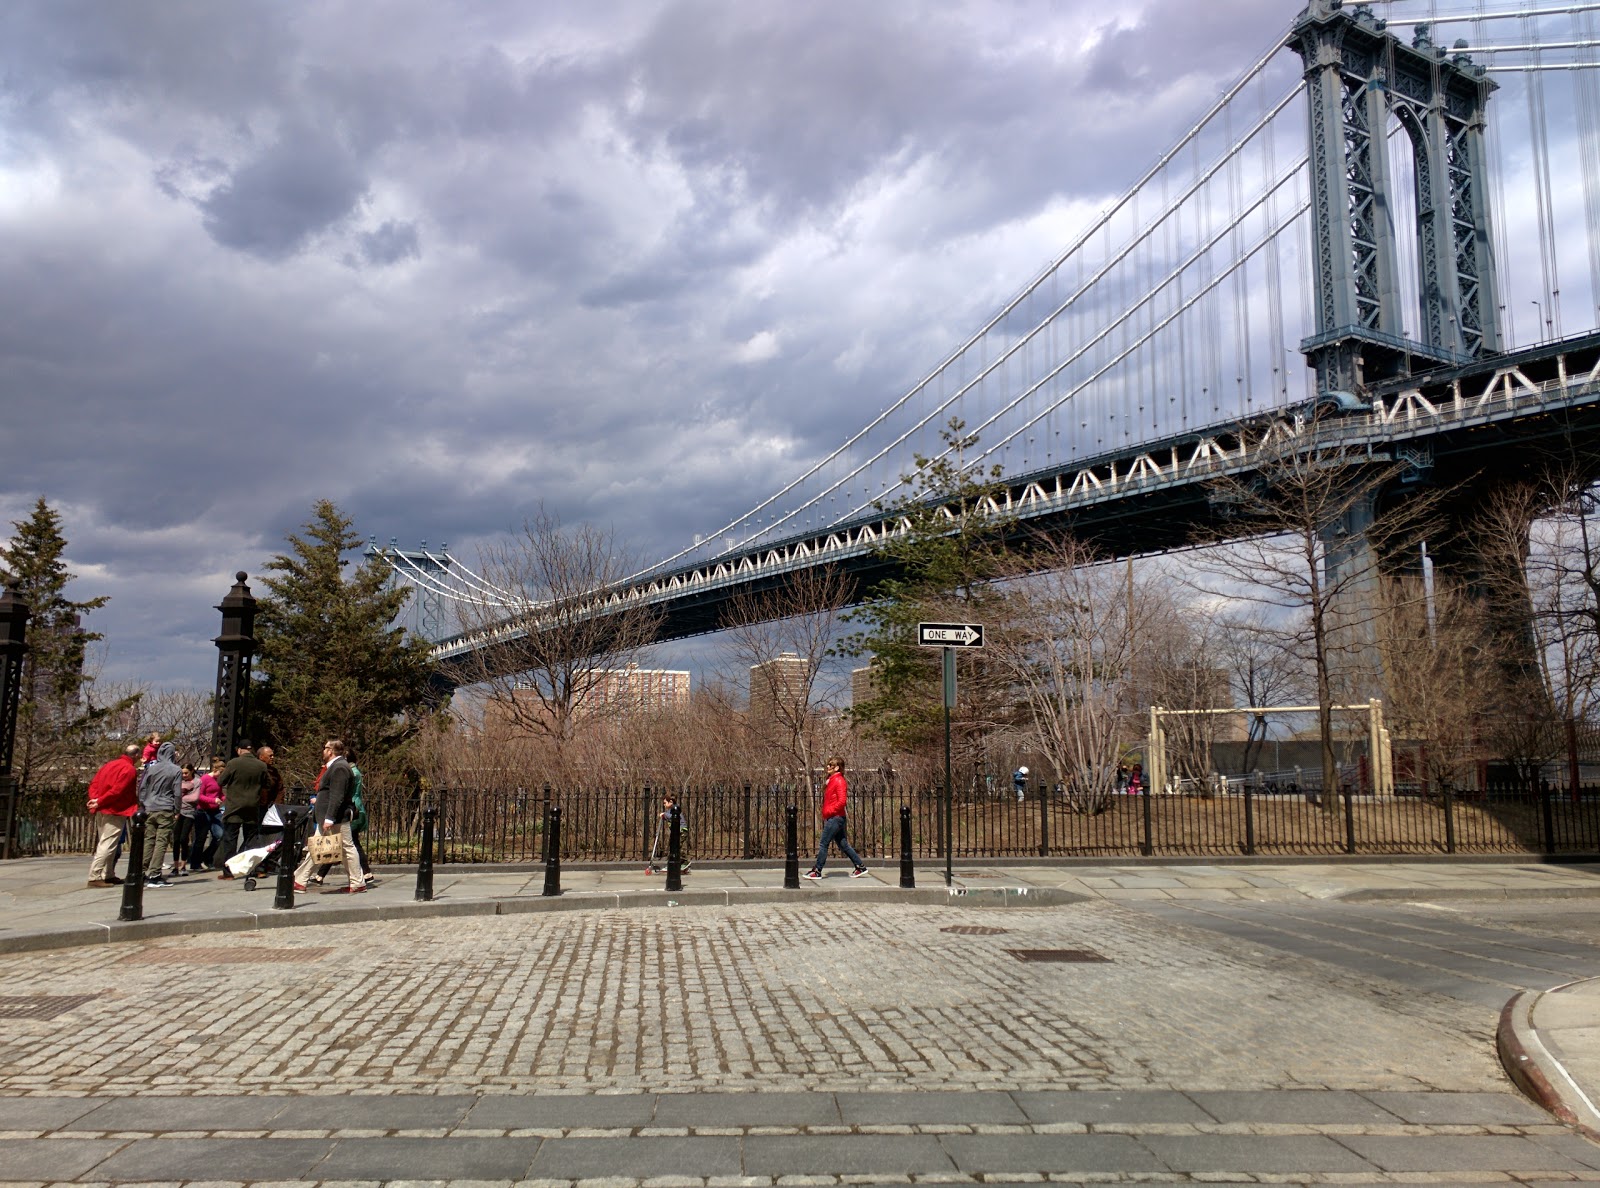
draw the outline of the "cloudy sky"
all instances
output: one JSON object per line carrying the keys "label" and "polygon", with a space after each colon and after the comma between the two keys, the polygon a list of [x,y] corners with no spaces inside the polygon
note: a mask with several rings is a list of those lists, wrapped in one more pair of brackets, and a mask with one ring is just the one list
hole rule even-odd
{"label": "cloudy sky", "polygon": [[1079,223],[1123,190],[1293,19],[1294,0],[1054,0],[725,2],[340,0],[14,0],[0,7],[0,339],[0,518],[18,520],[42,494],[65,515],[77,596],[112,596],[90,622],[106,634],[105,676],[163,686],[209,687],[215,666],[216,603],[240,568],[256,573],[321,496],[335,500],[365,535],[441,543],[468,560],[542,502],[566,520],[607,524],[643,558],[664,555],[757,502],[903,390],[1061,249]]}

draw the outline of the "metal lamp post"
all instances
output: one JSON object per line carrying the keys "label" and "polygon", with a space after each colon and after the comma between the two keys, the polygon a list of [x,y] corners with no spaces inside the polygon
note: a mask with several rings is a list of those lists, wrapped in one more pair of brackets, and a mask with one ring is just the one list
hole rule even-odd
{"label": "metal lamp post", "polygon": [[23,657],[26,651],[26,629],[31,610],[26,602],[18,599],[8,590],[0,598],[0,831],[0,858],[8,859],[18,856],[17,821],[20,789],[11,769],[21,692]]}
{"label": "metal lamp post", "polygon": [[216,608],[222,615],[222,632],[214,641],[219,653],[215,693],[211,754],[231,758],[244,731],[249,711],[251,663],[257,645],[253,635],[256,601],[245,583],[248,575],[245,571],[237,571],[235,584]]}

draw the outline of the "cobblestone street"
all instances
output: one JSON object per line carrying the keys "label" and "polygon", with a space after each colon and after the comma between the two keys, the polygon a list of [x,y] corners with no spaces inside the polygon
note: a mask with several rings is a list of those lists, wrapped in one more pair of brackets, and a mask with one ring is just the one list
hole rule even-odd
{"label": "cobblestone street", "polygon": [[[979,911],[906,907],[768,908],[668,910],[381,924],[198,938],[14,957],[6,981],[9,993],[96,996],[58,1021],[20,1021],[0,1044],[0,1091],[103,1094],[237,1092],[242,1086],[302,1093],[618,1092],[723,1089],[1255,1089],[1301,1087],[1480,1090],[1503,1087],[1488,1037],[1492,1015],[1476,1033],[1389,1008],[1370,988],[1320,984],[1279,960],[1109,902],[1051,911]],[[1105,961],[1057,963],[1017,960],[1008,950],[1087,949]],[[341,1053],[336,1076],[308,1074],[313,1056],[334,1035]]]}
{"label": "cobblestone street", "polygon": [[[895,900],[884,889],[712,903],[703,882],[697,899],[630,907],[602,891],[536,904],[458,896],[431,914],[380,916],[337,898],[309,896],[302,914],[237,918],[237,898],[201,884],[152,901],[154,924],[145,933],[107,931],[85,944],[84,913],[64,874],[59,885],[13,880],[8,893],[38,921],[50,902],[66,904],[62,945],[32,931],[5,957],[0,1041],[0,1182],[45,1185],[470,1185],[474,1188],[806,1188],[806,1186],[1051,1182],[1363,1183],[1600,1182],[1600,1148],[1518,1093],[1495,1054],[1500,1007],[1523,988],[1544,989],[1600,975],[1593,872],[1501,867],[1150,868],[1077,872],[1075,898]],[[488,888],[526,876],[479,876]],[[405,913],[396,891],[379,911]]]}

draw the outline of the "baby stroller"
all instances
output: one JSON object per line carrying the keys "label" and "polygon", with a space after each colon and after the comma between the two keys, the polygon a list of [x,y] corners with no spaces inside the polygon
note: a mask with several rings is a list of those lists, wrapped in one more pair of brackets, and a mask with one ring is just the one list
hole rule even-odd
{"label": "baby stroller", "polygon": [[228,859],[224,865],[227,872],[238,878],[243,878],[245,891],[254,891],[259,878],[276,875],[282,855],[283,844],[291,827],[297,836],[299,827],[309,810],[309,806],[295,806],[274,804],[268,807],[258,828],[245,849]]}

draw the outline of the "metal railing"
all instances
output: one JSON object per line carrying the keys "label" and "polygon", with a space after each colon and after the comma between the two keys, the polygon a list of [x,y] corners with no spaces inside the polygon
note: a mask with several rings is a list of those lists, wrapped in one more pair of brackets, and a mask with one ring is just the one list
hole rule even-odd
{"label": "metal railing", "polygon": [[[1425,795],[1404,785],[1395,796],[1376,797],[1346,788],[1329,800],[1312,791],[1262,791],[1247,783],[1210,794],[1117,794],[1089,806],[1058,789],[1034,788],[1019,802],[1010,787],[957,791],[952,811],[953,858],[1193,856],[1479,853],[1600,853],[1600,788],[1522,790],[1499,785],[1482,792]],[[423,808],[437,809],[436,862],[454,864],[543,862],[547,808],[561,807],[564,862],[644,862],[651,852],[664,786],[626,788],[497,790],[460,788],[406,793],[369,792],[365,847],[374,863],[409,864],[418,861]],[[803,787],[746,784],[675,788],[687,820],[686,853],[695,860],[781,861],[785,808],[798,805],[800,854],[815,850],[820,825],[815,800]],[[941,791],[880,786],[855,789],[850,796],[850,838],[862,856],[884,862],[899,856],[899,808],[910,808],[913,854],[923,860],[945,856]],[[88,853],[95,839],[95,824],[83,811],[82,792],[31,793],[22,800],[19,831],[23,855]]]}

